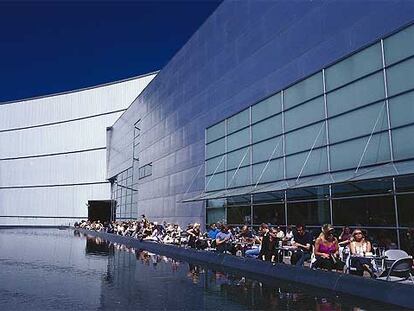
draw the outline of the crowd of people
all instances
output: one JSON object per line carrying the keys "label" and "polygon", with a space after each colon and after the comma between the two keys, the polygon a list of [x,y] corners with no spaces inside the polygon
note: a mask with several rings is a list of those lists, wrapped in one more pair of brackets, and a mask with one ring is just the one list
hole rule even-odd
{"label": "crowd of people", "polygon": [[324,224],[318,233],[307,230],[305,225],[299,224],[293,228],[289,226],[284,230],[279,226],[271,226],[264,223],[256,230],[246,225],[239,227],[232,227],[225,224],[211,224],[206,232],[202,233],[198,223],[190,224],[183,230],[178,224],[150,222],[143,214],[140,220],[132,221],[100,222],[80,221],[75,227],[127,236],[143,240],[188,247],[196,249],[213,251],[248,257],[276,263],[288,263],[298,266],[302,266],[306,264],[312,268],[343,271],[345,266],[351,274],[362,275],[366,272],[374,278],[376,269],[375,262],[368,255],[372,255],[372,244],[368,237],[367,232],[359,228],[352,230],[348,227],[344,227],[339,237],[335,237],[335,228],[329,224]]}

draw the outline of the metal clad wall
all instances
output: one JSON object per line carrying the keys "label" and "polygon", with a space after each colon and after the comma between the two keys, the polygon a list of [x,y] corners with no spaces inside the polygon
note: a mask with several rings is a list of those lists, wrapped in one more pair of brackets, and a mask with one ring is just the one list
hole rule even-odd
{"label": "metal clad wall", "polygon": [[21,225],[56,225],[72,223],[80,218],[87,217],[86,203],[90,200],[110,200],[110,184],[106,180],[106,128],[112,125],[153,78],[155,73],[128,80],[78,91],[9,103],[0,104],[0,187],[0,225],[16,224]]}
{"label": "metal clad wall", "polygon": [[[135,122],[141,118],[142,132],[140,162],[144,165],[149,162],[153,163],[153,175],[140,180],[140,197],[138,205],[139,212],[155,217],[178,221],[183,224],[195,220],[204,222],[203,203],[180,203],[181,199],[203,191],[204,132],[205,128],[282,89],[362,47],[407,24],[414,21],[414,2],[396,1],[369,1],[363,2],[341,1],[330,2],[324,1],[295,2],[277,1],[262,2],[252,1],[234,2],[228,1],[223,3],[166,66],[113,127],[109,155],[108,176],[114,176],[132,164],[132,129]],[[201,166],[201,173],[197,174]]]}
{"label": "metal clad wall", "polygon": [[50,126],[30,128],[22,130],[16,130],[4,132],[0,132],[0,145],[8,148],[0,148],[0,159],[59,153],[96,148],[105,148],[106,144],[106,132],[101,130],[104,127],[109,127],[118,119],[122,112],[114,113],[81,120],[55,124]]}

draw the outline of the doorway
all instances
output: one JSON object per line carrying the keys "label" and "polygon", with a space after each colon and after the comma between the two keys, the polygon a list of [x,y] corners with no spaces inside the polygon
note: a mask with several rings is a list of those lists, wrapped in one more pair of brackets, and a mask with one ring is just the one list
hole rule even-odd
{"label": "doorway", "polygon": [[94,221],[98,221],[98,219],[101,223],[108,222],[111,220],[111,211],[113,212],[112,219],[115,219],[115,211],[112,211],[112,200],[94,200],[92,201],[88,201],[88,220],[92,222]]}

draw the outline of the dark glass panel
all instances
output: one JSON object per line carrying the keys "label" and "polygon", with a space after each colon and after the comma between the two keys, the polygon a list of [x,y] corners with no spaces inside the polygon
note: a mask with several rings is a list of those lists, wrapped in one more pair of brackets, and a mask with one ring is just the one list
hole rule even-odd
{"label": "dark glass panel", "polygon": [[390,178],[388,179],[380,179],[363,181],[357,182],[347,183],[332,185],[332,196],[335,197],[350,196],[354,196],[370,194],[375,194],[392,193],[392,179]]}
{"label": "dark glass panel", "polygon": [[284,200],[284,191],[279,191],[281,192],[270,192],[254,194],[253,197],[253,202],[256,203],[271,203],[280,202]]}
{"label": "dark glass panel", "polygon": [[227,223],[230,224],[250,224],[251,214],[250,206],[237,206],[232,207],[228,207],[227,210]]}
{"label": "dark glass panel", "polygon": [[246,196],[241,196],[231,197],[227,198],[227,205],[250,205],[250,195],[244,195]]}
{"label": "dark glass panel", "polygon": [[258,225],[262,223],[269,223],[273,225],[285,225],[285,208],[284,204],[267,204],[265,205],[255,205],[253,208],[253,223]]}
{"label": "dark glass panel", "polygon": [[223,223],[225,219],[225,212],[224,208],[217,208],[213,209],[208,209],[207,212],[207,225],[209,225],[213,223],[217,223],[218,222]]}
{"label": "dark glass panel", "polygon": [[371,241],[372,245],[387,249],[392,248],[397,248],[397,230],[388,229],[384,229],[362,228],[363,231],[366,232],[367,239]]}
{"label": "dark glass panel", "polygon": [[414,228],[409,229],[411,230],[400,230],[400,235],[401,249],[405,250],[410,256],[414,256]]}
{"label": "dark glass panel", "polygon": [[207,200],[207,208],[221,208],[225,206],[226,200],[224,199],[213,199],[211,200]]}
{"label": "dark glass panel", "polygon": [[350,199],[333,200],[333,220],[335,225],[364,226],[395,226],[395,212],[393,198],[392,196],[382,196],[380,197],[370,197]]}
{"label": "dark glass panel", "polygon": [[309,187],[305,188],[289,189],[287,191],[287,200],[292,200],[311,199],[317,199],[322,200],[328,197],[329,195],[329,186],[325,185],[323,186]]}
{"label": "dark glass panel", "polygon": [[397,177],[396,180],[396,191],[399,192],[414,192],[414,175],[409,175],[411,176]]}
{"label": "dark glass panel", "polygon": [[414,227],[414,194],[409,194],[407,195],[398,195],[397,198],[398,213],[399,219],[399,225],[403,227]]}
{"label": "dark glass panel", "polygon": [[292,203],[288,203],[288,223],[291,224],[319,225],[330,222],[329,200],[323,201],[300,202]]}

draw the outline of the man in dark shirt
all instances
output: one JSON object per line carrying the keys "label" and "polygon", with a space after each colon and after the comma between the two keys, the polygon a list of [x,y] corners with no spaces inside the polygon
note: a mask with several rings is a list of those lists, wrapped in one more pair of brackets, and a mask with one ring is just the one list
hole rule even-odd
{"label": "man in dark shirt", "polygon": [[304,225],[298,224],[294,233],[294,242],[291,244],[296,247],[291,257],[291,264],[298,266],[303,266],[304,262],[311,258],[312,244],[312,238],[309,232],[306,231]]}

